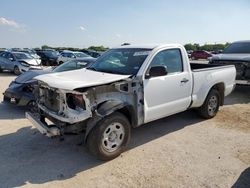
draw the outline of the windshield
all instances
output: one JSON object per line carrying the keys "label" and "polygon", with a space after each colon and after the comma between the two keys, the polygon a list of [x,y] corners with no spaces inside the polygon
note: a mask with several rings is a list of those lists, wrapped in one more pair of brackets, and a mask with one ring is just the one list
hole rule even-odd
{"label": "windshield", "polygon": [[25,53],[32,55],[37,55],[35,52],[31,51],[19,51]]}
{"label": "windshield", "polygon": [[72,61],[68,61],[62,64],[54,69],[53,72],[61,72],[66,71],[79,69],[87,67],[87,66],[91,63],[86,61],[80,60],[70,60]]}
{"label": "windshield", "polygon": [[17,60],[18,59],[32,59],[33,57],[28,54],[24,53],[13,53]]}
{"label": "windshield", "polygon": [[101,56],[96,61],[89,69],[101,72],[105,72],[109,73],[127,75],[136,75],[140,68],[143,63],[147,57],[151,50],[152,49],[125,48],[123,49],[113,49],[108,51]]}
{"label": "windshield", "polygon": [[86,54],[81,52],[75,52],[74,54],[77,58],[81,58],[88,57],[90,56]]}
{"label": "windshield", "polygon": [[250,42],[246,43],[248,42],[244,42],[242,43],[234,43],[228,46],[223,52],[224,53],[250,53]]}

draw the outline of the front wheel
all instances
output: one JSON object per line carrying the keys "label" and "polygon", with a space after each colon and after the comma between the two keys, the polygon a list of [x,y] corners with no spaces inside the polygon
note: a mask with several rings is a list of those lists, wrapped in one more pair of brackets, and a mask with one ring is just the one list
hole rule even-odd
{"label": "front wheel", "polygon": [[105,160],[110,160],[115,158],[121,154],[126,148],[130,139],[130,136],[131,126],[127,118],[122,114],[118,112],[115,112],[109,116],[105,117],[104,119],[97,123],[97,124],[90,133],[87,138],[87,147],[91,153],[97,157],[98,159]]}
{"label": "front wheel", "polygon": [[220,92],[219,94],[218,90],[212,89],[209,93],[205,101],[202,106],[198,109],[199,114],[204,118],[206,119],[210,119],[214,117],[217,113],[219,109],[220,103]]}

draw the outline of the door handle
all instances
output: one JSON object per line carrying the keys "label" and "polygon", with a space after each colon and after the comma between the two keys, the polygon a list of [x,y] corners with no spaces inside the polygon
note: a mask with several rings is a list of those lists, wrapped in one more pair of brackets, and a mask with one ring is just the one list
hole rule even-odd
{"label": "door handle", "polygon": [[185,83],[189,81],[189,80],[185,78],[181,80],[181,83]]}

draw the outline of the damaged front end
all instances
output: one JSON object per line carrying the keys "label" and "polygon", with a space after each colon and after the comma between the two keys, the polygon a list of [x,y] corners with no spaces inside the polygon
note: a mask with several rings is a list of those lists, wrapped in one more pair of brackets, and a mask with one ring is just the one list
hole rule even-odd
{"label": "damaged front end", "polygon": [[82,93],[75,91],[70,91],[52,88],[44,84],[39,84],[39,88],[38,105],[39,108],[42,112],[47,114],[53,118],[63,122],[65,123],[72,124],[85,120],[90,117],[91,117],[91,111],[89,107],[89,101],[86,97],[84,93]]}
{"label": "damaged front end", "polygon": [[38,87],[36,89],[37,97],[36,95],[37,100],[38,112],[33,114],[27,112],[26,116],[41,133],[45,135],[50,137],[55,136],[62,135],[67,132],[74,133],[78,133],[84,129],[83,122],[87,119],[92,116],[91,111],[89,107],[89,100],[86,98],[85,93],[81,93],[76,91],[69,91],[50,87],[43,82],[39,82]]}
{"label": "damaged front end", "polygon": [[9,102],[15,104],[19,106],[26,106],[28,105],[35,100],[35,98],[33,94],[34,88],[36,84],[36,82],[34,81],[27,82],[25,83],[21,83],[14,81],[9,85],[9,88],[3,93],[5,102]]}
{"label": "damaged front end", "polygon": [[78,88],[72,91],[53,88],[40,81],[39,82],[37,90],[38,95],[37,97],[38,113],[34,114],[26,113],[26,116],[41,133],[50,137],[53,136],[63,135],[65,133],[78,133],[84,130],[88,133],[99,120],[117,110],[121,110],[128,116],[133,126],[136,126],[143,123],[143,119],[144,115],[143,110],[143,100],[141,84],[137,81],[132,81],[132,79],[128,79],[123,81],[118,81],[113,83],[85,88]]}

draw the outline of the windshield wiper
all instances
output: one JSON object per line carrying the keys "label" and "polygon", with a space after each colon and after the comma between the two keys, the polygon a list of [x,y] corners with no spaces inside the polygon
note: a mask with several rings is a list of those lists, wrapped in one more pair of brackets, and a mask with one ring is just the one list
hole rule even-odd
{"label": "windshield wiper", "polygon": [[110,74],[114,74],[127,75],[123,73],[118,71],[106,70],[98,70],[101,72],[110,73]]}
{"label": "windshield wiper", "polygon": [[99,71],[94,67],[88,67],[87,69],[95,71]]}

